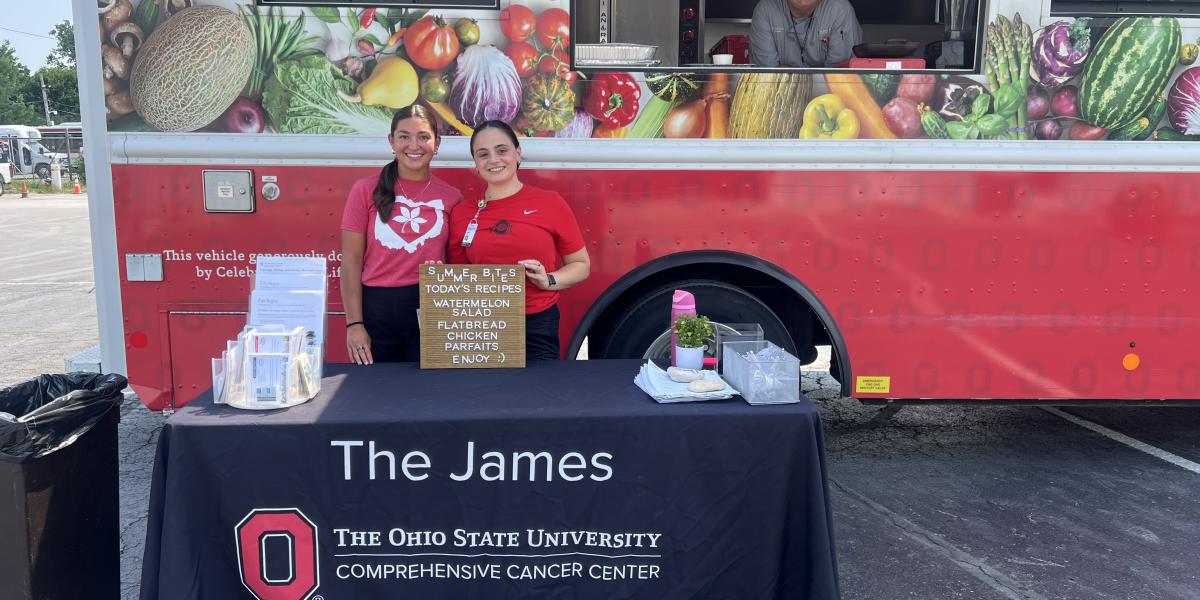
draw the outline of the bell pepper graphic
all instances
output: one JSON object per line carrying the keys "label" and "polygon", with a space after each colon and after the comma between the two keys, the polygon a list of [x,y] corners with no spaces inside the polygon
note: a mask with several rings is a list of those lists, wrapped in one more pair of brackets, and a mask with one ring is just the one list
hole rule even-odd
{"label": "bell pepper graphic", "polygon": [[625,127],[633,123],[640,109],[641,88],[633,77],[627,73],[601,73],[592,78],[589,96],[583,106],[589,115],[600,121],[603,126],[613,129]]}
{"label": "bell pepper graphic", "polygon": [[813,99],[806,107],[803,116],[803,122],[800,132],[800,139],[855,139],[859,136],[860,126],[858,117],[853,110],[847,108],[845,102],[834,94],[824,94]]}

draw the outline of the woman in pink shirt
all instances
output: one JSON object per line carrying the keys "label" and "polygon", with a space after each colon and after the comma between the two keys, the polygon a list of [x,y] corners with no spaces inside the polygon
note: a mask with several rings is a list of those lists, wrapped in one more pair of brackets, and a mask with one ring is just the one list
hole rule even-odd
{"label": "woman in pink shirt", "polygon": [[349,192],[342,220],[342,252],[341,289],[347,324],[347,347],[351,361],[357,364],[419,360],[418,293],[418,268],[422,263],[445,260],[449,233],[448,214],[462,199],[461,192],[430,173],[430,164],[440,145],[438,122],[432,111],[419,104],[398,110],[392,121],[388,139],[395,157],[378,175],[358,180]]}

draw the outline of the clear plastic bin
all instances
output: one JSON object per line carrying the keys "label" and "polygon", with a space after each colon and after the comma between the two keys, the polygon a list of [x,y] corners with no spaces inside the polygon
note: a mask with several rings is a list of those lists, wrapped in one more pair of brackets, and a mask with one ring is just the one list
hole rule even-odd
{"label": "clear plastic bin", "polygon": [[[723,358],[722,346],[726,343],[744,341],[762,341],[764,337],[761,325],[757,323],[714,323],[714,328],[716,335],[716,345],[714,353],[716,357]],[[718,361],[718,371],[723,373],[723,361]]]}
{"label": "clear plastic bin", "polygon": [[[737,341],[724,343],[722,349],[723,377],[736,389],[740,391],[743,398],[750,404],[773,404],[796,403],[800,401],[800,360],[769,341]],[[763,354],[768,354],[765,360]]]}

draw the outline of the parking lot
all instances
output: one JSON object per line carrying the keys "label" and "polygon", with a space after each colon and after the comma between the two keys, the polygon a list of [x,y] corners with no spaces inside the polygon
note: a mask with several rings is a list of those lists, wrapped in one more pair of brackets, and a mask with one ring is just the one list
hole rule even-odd
{"label": "parking lot", "polygon": [[[804,392],[819,405],[823,416],[843,597],[848,600],[900,599],[1189,599],[1199,597],[1200,502],[1200,427],[1200,408],[1143,406],[1048,408],[965,404],[905,407],[895,414],[838,397],[838,385],[818,368],[805,373]],[[98,342],[85,197],[68,195],[21,198],[7,194],[0,201],[0,333],[7,351],[0,358],[0,386],[62,368],[64,357]],[[150,473],[161,416],[146,410],[132,397],[123,408],[121,429],[122,577],[126,598],[136,598]]]}

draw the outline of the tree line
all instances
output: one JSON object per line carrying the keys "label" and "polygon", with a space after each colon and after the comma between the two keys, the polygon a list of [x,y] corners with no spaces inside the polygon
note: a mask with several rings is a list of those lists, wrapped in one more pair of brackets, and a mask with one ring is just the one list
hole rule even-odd
{"label": "tree line", "polygon": [[8,40],[0,41],[0,124],[16,124],[36,126],[47,125],[41,83],[44,79],[46,90],[46,104],[50,111],[50,118],[56,123],[81,121],[75,55],[75,43],[73,27],[71,21],[63,21],[54,27],[48,34],[56,39],[56,45],[47,58],[46,65],[35,71],[17,60],[14,49]]}

